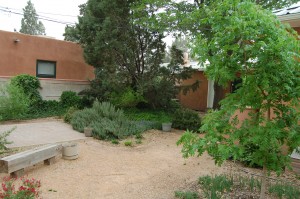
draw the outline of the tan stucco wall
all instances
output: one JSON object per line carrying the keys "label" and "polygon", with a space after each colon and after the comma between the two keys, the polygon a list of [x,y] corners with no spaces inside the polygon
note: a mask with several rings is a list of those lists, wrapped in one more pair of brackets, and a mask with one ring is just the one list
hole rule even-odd
{"label": "tan stucco wall", "polygon": [[195,110],[204,111],[207,109],[207,105],[208,85],[208,81],[206,77],[204,75],[203,71],[196,71],[191,78],[182,82],[182,85],[188,85],[193,84],[196,80],[200,81],[199,88],[194,91],[190,90],[185,96],[181,91],[177,97],[182,106],[188,108]]}
{"label": "tan stucco wall", "polygon": [[[0,31],[0,77],[9,77],[21,74],[28,74],[36,76],[36,64],[37,60],[56,61],[56,79],[73,80],[86,80],[94,78],[93,67],[86,64],[83,58],[81,46],[75,43],[42,37],[38,36],[34,36],[11,32],[4,31]],[[15,40],[19,40],[19,42],[15,42]]]}

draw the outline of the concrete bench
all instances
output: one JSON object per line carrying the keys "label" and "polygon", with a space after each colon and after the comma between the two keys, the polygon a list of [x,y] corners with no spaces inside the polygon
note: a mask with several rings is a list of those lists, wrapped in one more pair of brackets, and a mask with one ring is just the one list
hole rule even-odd
{"label": "concrete bench", "polygon": [[44,161],[44,164],[49,165],[53,163],[55,159],[55,155],[56,156],[61,153],[62,148],[62,144],[50,144],[52,145],[48,145],[33,149],[29,150],[9,156],[0,159],[0,172],[3,173],[8,173],[12,176],[10,177],[15,177],[22,176],[24,173],[24,168],[35,165],[36,164],[40,162]]}

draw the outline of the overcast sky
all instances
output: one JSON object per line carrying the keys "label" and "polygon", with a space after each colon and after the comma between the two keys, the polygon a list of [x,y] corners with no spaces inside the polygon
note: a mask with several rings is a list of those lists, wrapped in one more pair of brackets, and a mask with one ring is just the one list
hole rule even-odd
{"label": "overcast sky", "polygon": [[[85,3],[88,0],[31,0],[37,12],[37,14],[44,18],[48,18],[48,21],[44,20],[41,20],[45,27],[46,31],[46,35],[59,39],[63,39],[64,29],[66,25],[65,23],[73,23],[77,22],[77,17],[79,14],[79,10],[78,5]],[[18,32],[21,27],[21,20],[23,17],[23,9],[27,4],[27,0],[0,0],[0,29],[13,32],[15,28]],[[20,14],[13,14],[15,13],[22,13]],[[56,22],[50,22],[52,21],[58,21]]]}
{"label": "overcast sky", "polygon": [[[49,20],[41,20],[45,27],[46,31],[46,35],[59,39],[63,39],[64,30],[66,23],[70,23],[74,24],[77,20],[77,16],[79,15],[79,5],[87,2],[87,0],[31,0],[39,16]],[[23,17],[23,9],[27,4],[27,0],[0,0],[0,30],[13,31],[15,28],[18,32],[21,27],[21,20]],[[166,40],[169,46],[172,40],[169,38]],[[57,22],[50,22],[55,21]]]}

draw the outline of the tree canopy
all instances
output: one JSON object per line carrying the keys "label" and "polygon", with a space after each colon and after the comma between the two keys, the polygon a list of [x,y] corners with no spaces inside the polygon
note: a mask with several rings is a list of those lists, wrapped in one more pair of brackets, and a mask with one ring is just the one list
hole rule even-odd
{"label": "tree canopy", "polygon": [[23,17],[21,21],[21,27],[20,32],[25,34],[36,35],[46,35],[45,30],[45,28],[42,22],[40,21],[38,21],[38,16],[34,7],[34,6],[30,0],[26,3],[28,4],[23,9]]}
{"label": "tree canopy", "polygon": [[[218,80],[221,85],[240,78],[242,82],[234,93],[229,94],[226,98],[221,101],[221,109],[210,113],[204,119],[201,131],[206,133],[205,137],[201,138],[188,132],[182,137],[178,143],[183,144],[183,155],[187,157],[196,153],[200,155],[205,151],[212,155],[218,165],[230,157],[237,159],[246,156],[251,163],[261,165],[264,169],[264,175],[268,171],[275,171],[279,174],[290,161],[288,155],[282,151],[283,145],[287,147],[289,154],[300,145],[299,124],[300,75],[299,52],[300,45],[297,33],[289,27],[284,25],[270,12],[248,1],[226,0],[219,4],[213,4],[214,9],[205,9],[205,18],[199,19],[199,23],[203,26],[209,25],[210,38],[203,33],[195,35],[193,50],[203,62],[208,60],[210,64],[207,68],[206,73],[209,78]],[[250,108],[252,109],[245,120],[239,120],[236,113],[245,111]],[[247,147],[251,146],[252,153],[247,153]],[[261,191],[264,192],[264,186]]]}
{"label": "tree canopy", "polygon": [[[171,75],[172,71],[160,66],[164,57],[165,49],[165,43],[163,42],[164,34],[140,25],[136,23],[137,19],[136,16],[143,17],[152,17],[153,13],[142,10],[133,10],[132,6],[139,3],[139,1],[133,0],[129,1],[109,0],[89,0],[87,3],[80,6],[80,10],[79,23],[74,27],[66,27],[65,39],[68,40],[79,42],[83,48],[84,52],[84,57],[87,63],[95,67],[96,71],[96,83],[91,85],[98,85],[94,91],[100,91],[98,98],[107,99],[112,97],[110,93],[118,93],[121,95],[124,90],[129,90],[124,88],[128,87],[138,94],[144,97],[146,102],[153,107],[158,107],[165,106],[171,99],[175,97],[175,84],[172,78],[161,77]],[[159,90],[165,88],[165,93]],[[164,94],[164,97],[158,97]]]}

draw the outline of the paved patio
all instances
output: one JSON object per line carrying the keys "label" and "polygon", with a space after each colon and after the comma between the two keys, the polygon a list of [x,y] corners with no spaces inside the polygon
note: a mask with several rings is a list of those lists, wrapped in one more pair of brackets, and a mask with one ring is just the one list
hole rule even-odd
{"label": "paved patio", "polygon": [[38,121],[26,122],[27,123],[6,124],[0,125],[0,132],[6,131],[15,127],[17,128],[8,136],[8,140],[14,142],[6,146],[9,148],[21,147],[28,146],[39,145],[53,143],[64,142],[78,140],[87,139],[83,134],[73,130],[71,126],[59,120],[55,120],[51,121],[43,120],[42,121],[36,120]]}

